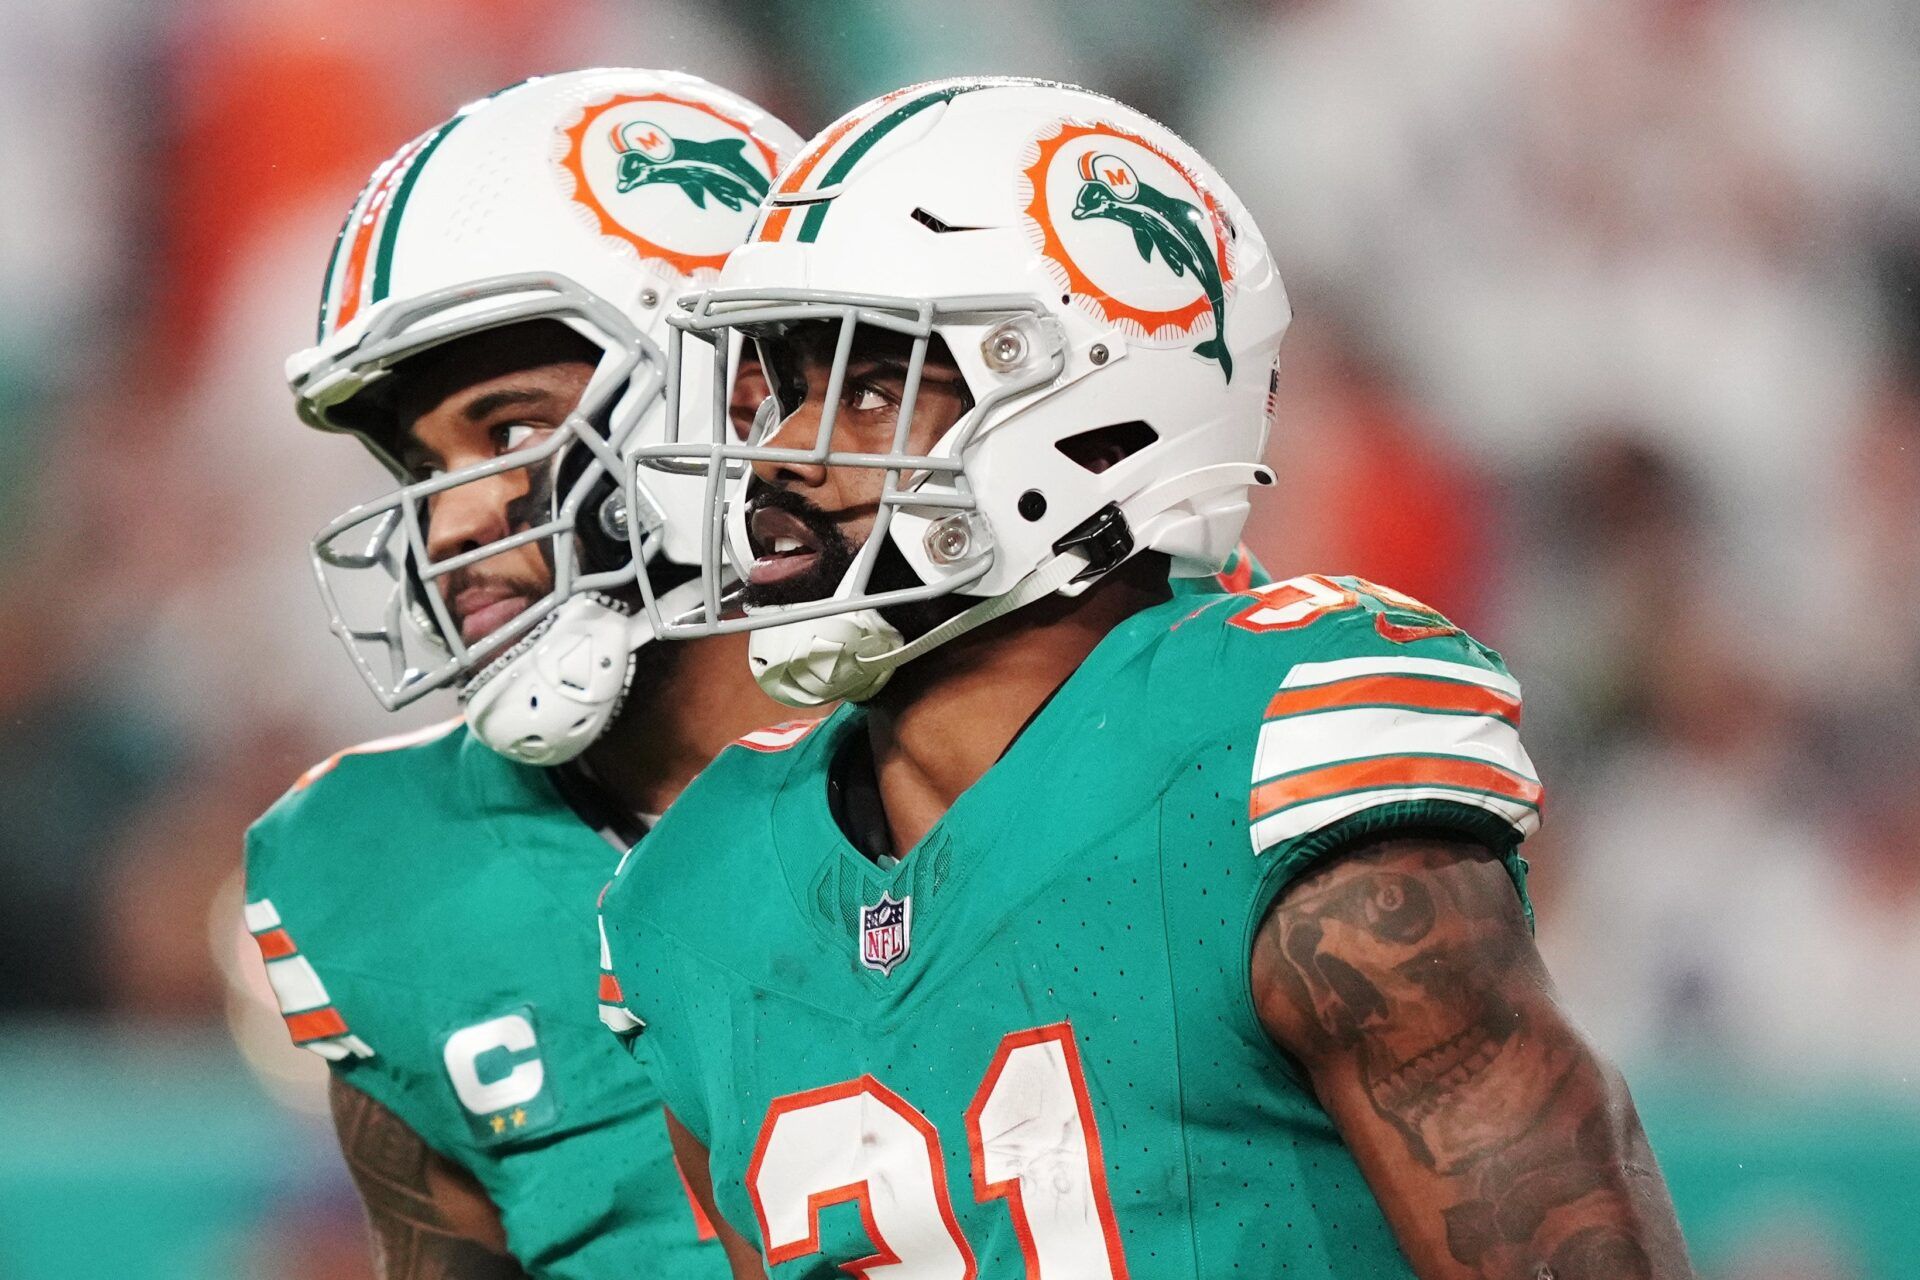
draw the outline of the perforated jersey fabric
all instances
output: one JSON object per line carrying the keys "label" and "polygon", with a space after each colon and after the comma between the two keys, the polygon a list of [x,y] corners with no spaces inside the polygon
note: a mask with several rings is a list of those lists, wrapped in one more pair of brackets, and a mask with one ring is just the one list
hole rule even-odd
{"label": "perforated jersey fabric", "polygon": [[731,1275],[721,1249],[702,1234],[670,1154],[657,1090],[598,1022],[593,972],[599,947],[592,913],[619,855],[565,804],[546,771],[513,763],[480,745],[456,722],[439,730],[350,750],[314,768],[247,835],[247,911],[296,1042],[323,1054],[342,1079],[392,1110],[431,1147],[476,1175],[502,1213],[510,1249],[530,1275],[565,1279],[629,1275],[715,1280]]}
{"label": "perforated jersey fabric", "polygon": [[1369,1189],[1322,1109],[1255,1020],[1247,972],[1251,937],[1276,895],[1329,851],[1359,836],[1402,828],[1458,833],[1496,851],[1525,902],[1520,840],[1538,823],[1539,783],[1518,742],[1519,690],[1498,657],[1419,604],[1357,580],[1314,577],[1235,593],[1177,597],[1116,627],[998,761],[897,865],[885,868],[852,847],[830,815],[826,784],[836,751],[865,725],[859,707],[727,750],[685,793],[611,887],[601,909],[615,985],[667,1104],[709,1148],[720,1212],[762,1247],[778,1280],[899,1261],[915,1274],[992,1277],[1055,1273],[1083,1276],[1359,1278],[1411,1276]]}

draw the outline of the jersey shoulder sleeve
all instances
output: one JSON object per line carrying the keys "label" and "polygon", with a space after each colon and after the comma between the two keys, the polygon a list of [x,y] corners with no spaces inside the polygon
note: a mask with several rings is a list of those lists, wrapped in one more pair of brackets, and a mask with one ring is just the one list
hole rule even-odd
{"label": "jersey shoulder sleeve", "polygon": [[1161,693],[1186,719],[1185,731],[1195,748],[1237,742],[1247,836],[1255,854],[1301,865],[1337,845],[1380,830],[1418,829],[1467,835],[1506,855],[1538,826],[1543,787],[1520,739],[1521,690],[1499,656],[1419,601],[1361,579],[1310,575],[1208,601],[1176,627],[1159,665],[1177,691]]}
{"label": "jersey shoulder sleeve", "polygon": [[768,893],[780,873],[771,864],[765,830],[772,822],[776,799],[794,773],[820,767],[822,721],[803,719],[756,730],[727,747],[684,790],[648,835],[625,857],[599,900],[601,963],[598,981],[601,1020],[644,1066],[675,1116],[703,1141],[709,1139],[706,1066],[696,1010],[708,948],[697,944],[717,932],[709,923],[718,920],[725,936],[728,916],[740,905],[729,893]]}
{"label": "jersey shoulder sleeve", "polygon": [[602,894],[599,910],[600,970],[598,981],[599,1015],[602,1022],[646,1072],[670,1112],[703,1142],[711,1140],[698,1035],[693,1034],[684,999],[681,957],[653,930],[651,920],[634,909],[637,899],[646,892],[632,873],[636,858],[630,852]]}
{"label": "jersey shoulder sleeve", "polygon": [[820,768],[821,720],[793,720],[752,731],[721,750],[680,794],[624,863],[602,902],[603,913],[616,920],[641,909],[667,919],[685,918],[679,913],[695,904],[708,902],[716,883],[750,883],[764,878],[766,850],[754,837],[755,827],[767,827],[779,796],[794,774]]}
{"label": "jersey shoulder sleeve", "polygon": [[390,871],[379,855],[387,840],[373,838],[385,815],[418,808],[422,774],[446,774],[459,738],[458,721],[344,750],[310,769],[247,831],[245,924],[261,952],[268,980],[294,1043],[340,1065],[377,1057],[377,1047],[365,1030],[367,996],[356,991],[358,975],[386,972],[386,958],[370,952],[364,905],[366,892]]}

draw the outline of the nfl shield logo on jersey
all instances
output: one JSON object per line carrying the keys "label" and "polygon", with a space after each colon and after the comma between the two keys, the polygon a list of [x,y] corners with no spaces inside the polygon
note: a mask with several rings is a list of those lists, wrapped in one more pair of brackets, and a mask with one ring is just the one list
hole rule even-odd
{"label": "nfl shield logo on jersey", "polygon": [[911,894],[897,901],[884,891],[879,903],[861,908],[861,959],[865,966],[886,975],[907,955],[910,943]]}

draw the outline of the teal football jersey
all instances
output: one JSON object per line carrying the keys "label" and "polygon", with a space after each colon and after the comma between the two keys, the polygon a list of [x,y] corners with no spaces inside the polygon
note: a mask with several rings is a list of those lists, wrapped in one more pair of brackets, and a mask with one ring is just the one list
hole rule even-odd
{"label": "teal football jersey", "polygon": [[1460,833],[1497,851],[1525,901],[1519,842],[1536,826],[1541,787],[1518,738],[1519,689],[1498,658],[1419,603],[1357,580],[1311,577],[1230,594],[1178,598],[1127,620],[1106,638],[992,767],[897,865],[877,864],[851,846],[830,809],[831,762],[864,723],[860,707],[843,707],[823,723],[762,731],[723,753],[683,796],[607,892],[602,911],[616,998],[669,1106],[710,1149],[719,1210],[762,1248],[776,1280],[833,1276],[1213,1278],[1236,1274],[1368,1280],[1412,1275],[1354,1161],[1308,1086],[1258,1024],[1249,983],[1250,940],[1275,896],[1327,852],[1368,834],[1406,829]]}
{"label": "teal football jersey", "polygon": [[564,1278],[638,1275],[713,1280],[731,1274],[709,1227],[706,1240],[670,1154],[658,1095],[644,1072],[599,1023],[591,973],[599,947],[592,911],[618,856],[563,800],[545,771],[512,763],[476,742],[457,723],[344,752],[312,770],[248,832],[246,914],[295,1042],[327,1058],[343,1080],[390,1108],[433,1148],[477,1176],[501,1211],[511,1251],[532,1275]]}

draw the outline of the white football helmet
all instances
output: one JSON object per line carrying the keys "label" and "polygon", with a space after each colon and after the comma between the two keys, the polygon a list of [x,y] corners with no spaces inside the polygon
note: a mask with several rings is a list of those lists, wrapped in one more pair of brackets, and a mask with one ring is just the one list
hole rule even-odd
{"label": "white football helmet", "polygon": [[[613,67],[532,79],[472,104],[414,140],[378,168],[351,208],[325,275],[316,344],[289,359],[286,372],[303,420],[318,428],[356,434],[401,483],[390,495],[347,511],[314,538],[312,561],[337,634],[381,702],[391,710],[461,680],[471,728],[492,746],[525,761],[554,764],[581,751],[613,716],[630,674],[630,651],[654,635],[646,617],[629,618],[606,593],[629,587],[654,561],[697,562],[701,483],[664,474],[621,484],[623,455],[641,438],[662,438],[665,318],[687,289],[712,284],[728,253],[741,242],[776,171],[797,150],[798,136],[752,103],[691,75]],[[367,415],[365,393],[389,379],[399,363],[455,338],[538,318],[560,321],[603,351],[578,408],[548,439],[481,464],[430,477],[408,474],[390,426]],[[426,500],[458,485],[521,468],[552,488],[551,505],[509,536],[435,563],[427,551]],[[554,574],[550,591],[509,623],[472,645],[464,643],[438,583],[474,563],[527,543],[542,543]]]}
{"label": "white football helmet", "polygon": [[[752,629],[755,671],[773,696],[797,705],[871,695],[898,665],[979,624],[1056,591],[1073,594],[1138,550],[1166,552],[1181,576],[1216,572],[1232,552],[1247,514],[1247,488],[1273,481],[1263,462],[1277,349],[1291,314],[1281,282],[1253,220],[1211,166],[1171,130],[1121,103],[1078,87],[1030,80],[973,78],[935,82],[893,92],[856,109],[807,143],[766,200],[747,244],[730,256],[716,287],[684,298],[669,341],[669,440],[633,449],[636,481],[688,470],[711,480],[701,553],[704,597],[697,615],[660,618],[663,635]],[[884,469],[886,484],[872,535],[829,598],[725,614],[721,590],[751,562],[742,510],[752,461]],[[811,319],[841,326],[823,421],[811,450],[761,445],[781,406],[745,442],[716,427],[709,410],[727,389],[683,393],[736,334],[765,335]],[[857,454],[834,448],[835,402],[856,326],[873,326],[913,340],[891,452]],[[905,447],[922,363],[936,334],[957,362],[972,405],[930,449]],[[879,609],[955,592],[981,601],[909,644],[880,616]],[[869,582],[884,539],[918,575],[918,585],[875,591]],[[1065,441],[1106,427],[1126,445],[1119,462],[1091,466]]]}

